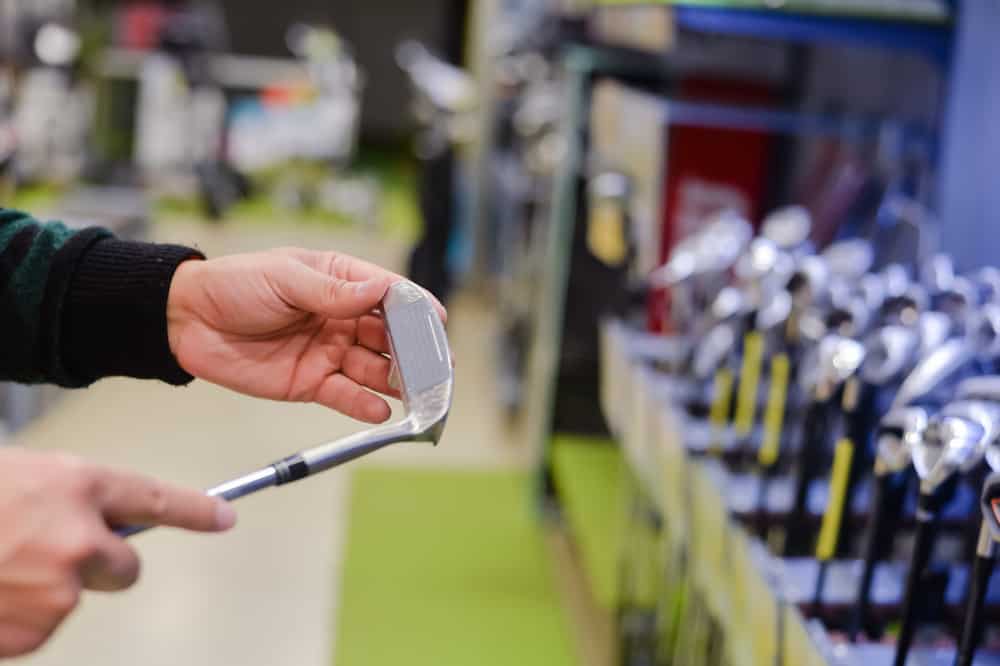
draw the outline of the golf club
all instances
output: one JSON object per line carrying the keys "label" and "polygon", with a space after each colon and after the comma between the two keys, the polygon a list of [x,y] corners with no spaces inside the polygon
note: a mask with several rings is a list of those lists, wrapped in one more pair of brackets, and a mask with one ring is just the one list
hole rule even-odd
{"label": "golf club", "polygon": [[965,615],[956,655],[955,666],[972,666],[976,651],[982,639],[985,600],[989,582],[994,568],[1000,541],[1000,473],[995,470],[984,484],[980,502],[982,522],[976,553],[968,585]]}
{"label": "golf club", "polygon": [[[346,463],[394,443],[424,441],[437,444],[442,434],[451,406],[453,390],[453,370],[448,342],[444,327],[429,295],[414,283],[402,280],[390,287],[382,302],[382,306],[393,363],[393,372],[389,382],[399,387],[406,415],[401,421],[377,427],[297,453],[258,470],[211,488],[206,494],[231,501],[267,488],[293,482]],[[148,526],[127,526],[116,529],[116,534],[124,537],[148,530]]]}
{"label": "golf club", "polygon": [[[942,344],[920,359],[903,381],[892,402],[876,439],[876,455],[871,516],[855,615],[849,634],[853,641],[859,631],[865,630],[870,602],[871,585],[875,566],[888,545],[892,542],[904,498],[907,478],[902,473],[909,465],[911,452],[927,425],[927,413],[923,410],[908,410],[918,404],[935,407],[943,402],[939,395],[949,393],[949,387],[975,358],[974,347],[963,339],[953,339]],[[903,363],[914,344],[906,327],[884,327],[871,342],[871,365],[863,370],[874,378],[891,374],[894,365]]]}
{"label": "golf club", "polygon": [[[982,639],[983,625],[983,611],[987,587],[995,565],[1000,529],[998,519],[1000,508],[1000,443],[995,432],[987,447],[985,456],[987,464],[993,473],[984,483],[981,500],[982,520],[974,559],[967,587],[965,615],[955,661],[956,666],[970,666],[973,662],[975,653]],[[957,391],[959,397],[967,400],[986,401],[1000,414],[1000,376],[982,376],[968,379],[960,384]]]}
{"label": "golf club", "polygon": [[897,639],[893,666],[905,666],[917,625],[919,612],[917,600],[920,581],[930,561],[935,541],[938,514],[947,493],[941,492],[961,472],[970,470],[980,461],[985,449],[987,431],[978,423],[965,417],[941,414],[931,418],[922,438],[916,442],[912,450],[913,463],[920,481],[920,493],[916,516],[917,523],[913,552],[907,574],[903,599],[901,626]]}
{"label": "golf club", "polygon": [[893,410],[884,416],[876,432],[876,451],[871,508],[854,615],[848,632],[850,641],[855,642],[859,631],[865,631],[871,598],[871,591],[875,568],[896,530],[889,523],[898,520],[906,485],[905,471],[910,467],[912,446],[922,437],[928,422],[928,413],[921,407],[906,407]]}
{"label": "golf club", "polygon": [[695,233],[687,237],[675,246],[667,262],[649,275],[649,284],[655,288],[671,288],[671,315],[677,325],[685,326],[689,330],[706,304],[714,297],[722,285],[698,285],[699,281],[718,281],[743,254],[752,236],[752,229],[749,222],[733,211],[723,211],[711,219]]}
{"label": "golf club", "polygon": [[852,378],[863,363],[865,349],[861,343],[838,334],[829,334],[822,339],[809,360],[804,361],[799,383],[811,396],[803,421],[801,449],[797,460],[792,508],[788,517],[782,551],[787,556],[803,552],[811,541],[808,525],[808,490],[817,475],[821,473],[830,433],[837,429],[845,383]]}
{"label": "golf club", "polygon": [[809,239],[812,229],[812,220],[809,211],[801,206],[786,206],[770,213],[761,224],[761,236],[768,239],[777,245],[779,249],[795,254],[801,254],[810,252],[811,246]]}

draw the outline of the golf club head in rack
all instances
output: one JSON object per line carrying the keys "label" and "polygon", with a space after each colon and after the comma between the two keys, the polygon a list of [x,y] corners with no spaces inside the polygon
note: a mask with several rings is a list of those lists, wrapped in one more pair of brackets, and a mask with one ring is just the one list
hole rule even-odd
{"label": "golf club head in rack", "polygon": [[783,251],[798,255],[810,252],[812,248],[810,237],[812,229],[812,220],[809,211],[801,206],[788,206],[778,209],[769,214],[761,224],[761,236],[773,242]]}
{"label": "golf club head in rack", "polygon": [[[400,392],[405,413],[401,420],[362,431],[353,435],[305,450],[248,474],[210,489],[207,494],[231,501],[266,488],[293,482],[343,464],[395,443],[406,442],[429,442],[436,445],[441,438],[451,406],[454,387],[454,376],[450,350],[445,330],[431,297],[420,287],[410,281],[399,281],[389,288],[382,302],[382,308],[393,364],[391,379]],[[146,530],[145,526],[117,528],[116,534],[126,537]]]}
{"label": "golf club head in rack", "polygon": [[960,379],[959,375],[975,358],[975,349],[967,340],[956,338],[946,341],[920,360],[903,382],[892,403],[893,408],[903,407],[934,399],[950,381]]}
{"label": "golf club head in rack", "polygon": [[970,279],[979,291],[979,298],[982,303],[1000,303],[1000,269],[993,267],[984,267],[973,273],[970,277]]}
{"label": "golf club head in rack", "polygon": [[918,407],[896,408],[884,416],[876,432],[876,464],[875,471],[876,477],[903,471],[910,465],[912,458],[912,449],[923,437],[929,421],[929,415],[925,409]]}
{"label": "golf club head in rack", "polygon": [[840,397],[847,382],[854,377],[864,361],[865,348],[860,342],[840,335],[827,334],[804,360],[799,379],[802,392],[810,396],[801,424],[801,448],[795,462],[794,481],[791,510],[787,518],[782,541],[781,551],[785,557],[799,556],[811,547],[813,536],[809,530],[808,493],[813,482],[822,472],[822,462],[832,444],[832,433],[837,431],[836,425],[843,416]]}
{"label": "golf club head in rack", "polygon": [[[987,452],[987,459],[994,472],[985,480],[980,499],[980,511],[982,518],[976,550],[967,586],[965,614],[954,663],[957,666],[972,666],[976,652],[982,640],[984,625],[984,609],[988,587],[995,565],[1000,539],[1000,474]],[[989,448],[996,448],[996,442],[992,441]]]}
{"label": "golf club head in rack", "polygon": [[[957,397],[961,400],[982,401],[994,406],[1000,406],[1000,376],[980,376],[970,378],[960,383],[956,392]],[[988,444],[985,454],[985,458],[989,468],[995,472],[1000,472],[1000,437],[995,436]]]}
{"label": "golf club head in rack", "polygon": [[876,455],[870,513],[856,604],[849,632],[850,640],[854,641],[860,632],[867,629],[873,579],[876,565],[883,558],[883,551],[890,548],[901,512],[906,485],[905,478],[898,478],[911,464],[913,447],[923,438],[929,419],[929,414],[925,409],[918,407],[904,407],[891,410],[882,419],[875,433]]}
{"label": "golf club head in rack", "polygon": [[1000,359],[1000,304],[989,303],[977,308],[976,312],[969,318],[968,335],[976,349],[980,360],[984,365],[995,367]]}
{"label": "golf club head in rack", "polygon": [[749,222],[733,211],[723,211],[716,215],[697,231],[684,239],[674,247],[667,262],[649,275],[649,285],[654,288],[669,288],[671,292],[671,318],[682,332],[691,333],[701,312],[712,300],[728,279],[727,273],[743,254],[752,236],[752,228]]}
{"label": "golf club head in rack", "polygon": [[731,211],[724,211],[713,218],[700,229],[683,240],[674,248],[668,261],[650,275],[650,280],[654,287],[669,287],[703,273],[721,272],[729,269],[740,258],[752,236],[751,226],[744,218]]}
{"label": "golf club head in rack", "polygon": [[917,597],[921,579],[930,562],[935,542],[939,492],[956,474],[970,469],[981,461],[987,445],[987,432],[978,422],[964,417],[942,413],[931,418],[923,437],[912,449],[913,462],[920,481],[920,497],[916,514],[917,523],[913,550],[905,583],[900,630],[897,639],[894,666],[905,666],[918,621]]}
{"label": "golf club head in rack", "polygon": [[870,335],[865,342],[866,349],[865,360],[861,370],[861,376],[867,383],[882,386],[891,383],[910,371],[916,361],[919,347],[919,334],[911,328],[895,325],[888,325],[880,328]]}
{"label": "golf club head in rack", "polygon": [[955,474],[969,470],[981,461],[987,445],[987,431],[979,424],[979,420],[943,411],[932,417],[922,437],[912,449],[913,464],[919,478],[922,495],[931,495]]}
{"label": "golf club head in rack", "polygon": [[874,261],[874,251],[870,242],[862,239],[849,239],[836,242],[824,250],[821,256],[825,261],[832,275],[847,280],[857,282],[870,271]]}

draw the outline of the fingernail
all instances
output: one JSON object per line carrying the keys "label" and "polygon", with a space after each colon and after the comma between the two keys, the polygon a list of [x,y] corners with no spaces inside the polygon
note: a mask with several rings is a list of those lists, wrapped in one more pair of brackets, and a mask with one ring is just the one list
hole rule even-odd
{"label": "fingernail", "polygon": [[237,518],[236,510],[227,502],[220,501],[217,505],[216,512],[216,528],[220,531],[224,531],[230,529],[236,524]]}

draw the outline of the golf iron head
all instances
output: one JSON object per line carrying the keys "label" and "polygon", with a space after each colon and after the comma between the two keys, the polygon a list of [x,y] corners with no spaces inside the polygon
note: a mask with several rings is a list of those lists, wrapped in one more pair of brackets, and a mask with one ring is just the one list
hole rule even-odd
{"label": "golf iron head", "polygon": [[892,403],[893,408],[908,406],[932,396],[944,385],[953,379],[960,379],[959,374],[975,357],[975,350],[965,339],[953,338],[945,342],[921,360],[903,382]]}
{"label": "golf iron head", "polygon": [[912,449],[913,463],[918,475],[922,494],[931,494],[954,474],[968,470],[981,460],[986,447],[986,431],[979,423],[962,416],[941,414],[931,418],[923,437]]}
{"label": "golf iron head", "polygon": [[930,417],[924,408],[906,407],[892,410],[883,417],[876,431],[876,475],[882,476],[902,471],[907,468],[911,461],[912,451],[922,438]]}
{"label": "golf iron head", "polygon": [[[454,387],[454,376],[450,350],[444,327],[431,297],[413,282],[400,281],[390,287],[382,301],[382,308],[393,364],[391,379],[401,394],[405,415],[401,420],[369,429],[344,438],[304,450],[251,473],[219,485],[207,491],[208,495],[233,500],[269,487],[290,483],[351,461],[394,443],[423,441],[437,444],[443,432],[451,406]],[[143,525],[118,528],[117,535],[126,537],[146,530]]]}

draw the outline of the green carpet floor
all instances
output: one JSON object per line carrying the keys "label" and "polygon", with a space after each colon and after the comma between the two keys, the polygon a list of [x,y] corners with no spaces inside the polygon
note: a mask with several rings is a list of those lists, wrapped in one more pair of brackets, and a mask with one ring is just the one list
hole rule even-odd
{"label": "green carpet floor", "polygon": [[476,666],[561,666],[573,663],[569,621],[557,596],[549,557],[531,503],[531,482],[527,473],[397,468],[363,468],[355,471],[336,639],[335,666],[397,666],[401,665]]}
{"label": "green carpet floor", "polygon": [[617,600],[619,545],[623,535],[624,507],[624,464],[620,449],[606,439],[568,436],[557,436],[553,443],[553,464],[555,480],[567,523],[579,552],[595,600],[606,609],[615,609]]}

